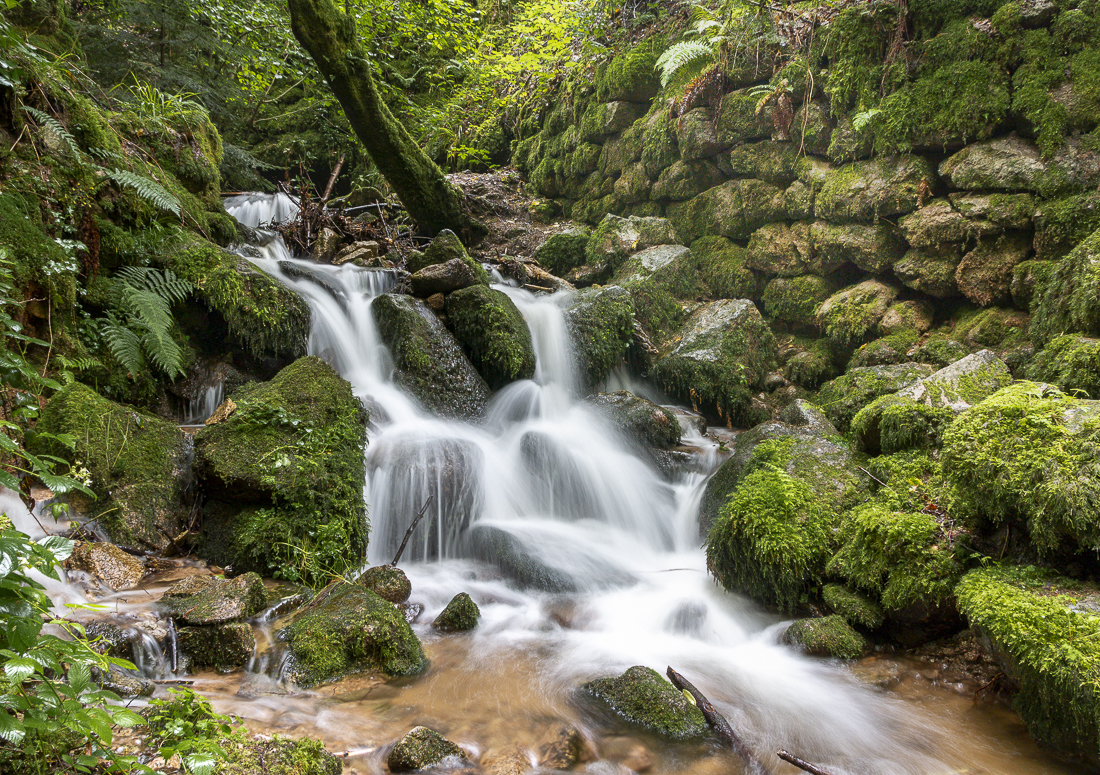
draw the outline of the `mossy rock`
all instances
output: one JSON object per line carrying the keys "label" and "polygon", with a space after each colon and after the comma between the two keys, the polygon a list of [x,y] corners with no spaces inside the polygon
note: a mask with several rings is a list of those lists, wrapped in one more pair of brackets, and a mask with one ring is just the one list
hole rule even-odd
{"label": "mossy rock", "polygon": [[428,267],[458,259],[467,265],[474,278],[475,282],[486,286],[490,284],[490,277],[482,265],[470,257],[461,241],[453,231],[446,229],[438,233],[426,249],[421,253],[413,253],[408,257],[405,269],[414,274]]}
{"label": "mossy rock", "polygon": [[943,368],[971,354],[971,349],[942,332],[933,332],[910,352],[910,359],[914,362],[932,365],[937,368]]}
{"label": "mossy rock", "polygon": [[630,293],[618,286],[578,291],[572,298],[565,314],[567,324],[575,351],[579,372],[585,385],[591,387],[602,381],[623,359],[630,344],[633,330],[633,302]]}
{"label": "mossy rock", "polygon": [[746,240],[758,229],[769,223],[785,220],[787,212],[784,190],[760,180],[743,179],[732,180],[712,188],[685,202],[670,203],[666,213],[681,238],[689,245],[697,238],[710,235],[719,235],[734,240]]}
{"label": "mossy rock", "polygon": [[706,107],[698,107],[681,115],[675,125],[677,144],[681,161],[692,162],[712,159],[728,149],[733,143],[732,139],[720,133],[717,121],[712,110]]}
{"label": "mossy rock", "polygon": [[1026,260],[1014,266],[1010,287],[1010,291],[1013,305],[1019,309],[1029,310],[1040,289],[1047,285],[1059,265],[1056,261],[1037,260]]}
{"label": "mossy rock", "polygon": [[405,389],[430,410],[443,416],[474,419],[481,416],[490,394],[488,385],[467,358],[458,342],[424,302],[403,295],[385,294],[375,298],[371,305],[371,312],[378,326],[380,336],[389,348],[394,359],[396,383]]}
{"label": "mossy rock", "polygon": [[842,617],[851,624],[873,630],[881,627],[885,619],[885,615],[880,605],[874,600],[847,586],[836,583],[823,585],[822,590],[822,598],[834,613]]}
{"label": "mossy rock", "polygon": [[960,610],[988,638],[1002,667],[1020,687],[1012,704],[1037,742],[1047,747],[1077,757],[1093,767],[1100,766],[1100,664],[1100,657],[1095,636],[1100,620],[1096,615],[1098,591],[1091,586],[1032,568],[992,567],[973,570],[964,577],[956,589]]}
{"label": "mossy rock", "polygon": [[387,601],[395,604],[404,602],[408,600],[412,589],[411,584],[405,573],[395,566],[387,565],[369,567],[359,578],[357,582]]}
{"label": "mossy rock", "polygon": [[833,222],[873,222],[878,218],[904,214],[916,210],[923,195],[922,191],[933,184],[936,175],[923,157],[905,155],[856,162],[829,171],[815,199],[815,216]]}
{"label": "mossy rock", "polygon": [[827,262],[812,249],[810,237],[810,223],[804,221],[791,224],[779,223],[767,224],[753,233],[748,243],[748,267],[766,275],[776,275],[784,277],[795,277],[807,273],[826,275],[838,269],[842,262]]}
{"label": "mossy rock", "polygon": [[870,645],[866,638],[851,627],[843,617],[834,615],[824,617],[800,619],[792,623],[783,633],[782,643],[799,646],[812,656],[832,657],[844,659],[852,659],[860,657],[870,649]]}
{"label": "mossy rock", "polygon": [[1034,213],[1033,219],[1035,230],[1034,245],[1037,259],[1048,261],[1058,260],[1074,249],[1077,245],[1100,227],[1100,194],[1093,193],[1069,196],[1043,202]]}
{"label": "mossy rock", "polygon": [[1034,192],[1046,197],[1083,191],[1096,185],[1097,170],[1078,170],[1077,143],[1066,143],[1052,156],[1044,158],[1039,148],[1017,135],[997,138],[968,146],[941,163],[939,173],[953,188],[979,191]]}
{"label": "mossy rock", "polygon": [[362,586],[334,581],[287,627],[280,632],[287,638],[293,660],[288,671],[288,677],[301,687],[309,687],[330,679],[353,673],[378,671],[390,676],[408,675],[421,672],[427,664],[418,639],[401,613],[396,607]]}
{"label": "mossy rock", "polygon": [[797,144],[783,143],[766,141],[739,145],[732,149],[729,156],[729,163],[731,170],[736,177],[756,178],[781,187],[786,187],[796,180],[799,156]]}
{"label": "mossy rock", "polygon": [[808,390],[816,389],[823,383],[836,377],[839,372],[836,362],[835,353],[829,341],[825,339],[816,339],[808,342],[803,350],[796,346],[795,351],[780,356],[784,359],[783,370],[790,381]]}
{"label": "mossy rock", "polygon": [[593,267],[600,267],[608,276],[618,270],[630,255],[640,250],[660,245],[674,245],[680,243],[677,234],[670,222],[662,218],[633,216],[625,218],[608,214],[600,222],[589,238],[585,250],[585,263]]}
{"label": "mossy rock", "polygon": [[1055,385],[1065,392],[1093,399],[1100,398],[1100,340],[1082,336],[1064,335],[1053,340],[1038,353],[1028,368],[1027,375],[1030,379]]}
{"label": "mossy rock", "polygon": [[698,276],[705,289],[713,299],[759,299],[762,287],[760,279],[747,265],[747,250],[722,236],[705,236],[693,241],[691,250],[698,267]]}
{"label": "mossy rock", "polygon": [[443,610],[432,623],[433,628],[443,631],[467,631],[476,628],[481,614],[478,606],[467,593],[463,592],[455,595]]}
{"label": "mossy rock", "polygon": [[[7,250],[7,257],[12,265],[12,274],[17,286],[24,288],[46,277],[46,266],[66,266],[69,260],[65,252],[51,236],[42,220],[38,203],[32,198],[8,191],[0,194],[0,242]],[[66,287],[54,292],[51,282],[50,295],[53,301],[69,307],[75,299],[75,278],[62,276],[56,279]]]}
{"label": "mossy rock", "polygon": [[914,329],[904,329],[895,333],[875,339],[860,346],[853,354],[848,363],[848,368],[868,367],[901,364],[910,360],[910,353],[918,343],[919,333]]}
{"label": "mossy rock", "polygon": [[229,580],[209,575],[193,576],[176,583],[164,593],[161,602],[176,620],[185,625],[202,626],[231,623],[255,616],[268,606],[267,594],[262,580],[257,574],[249,572]]}
{"label": "mossy rock", "polygon": [[1100,495],[1100,469],[1094,447],[1096,435],[1100,428],[1100,402],[1072,399],[1054,388],[1037,383],[1019,383],[1002,389],[961,415],[944,433],[943,466],[948,481],[955,489],[957,512],[979,524],[1018,520],[1026,522],[1031,541],[1042,554],[1065,548],[1073,552],[1093,551],[1100,543],[1100,525],[1094,505]]}
{"label": "mossy rock", "polygon": [[859,284],[843,289],[821,303],[816,313],[817,323],[828,337],[840,344],[849,345],[857,344],[875,330],[900,291],[897,287],[875,280],[868,280]]}
{"label": "mossy rock", "polygon": [[1031,238],[1027,233],[1008,233],[999,237],[980,240],[977,246],[965,254],[956,269],[955,276],[958,289],[968,299],[981,306],[987,306],[1008,302],[1011,297],[1011,287],[1014,268],[1031,255]]}
{"label": "mossy rock", "polygon": [[698,406],[704,413],[737,422],[746,421],[752,390],[761,385],[766,374],[776,369],[778,351],[774,337],[753,303],[747,300],[720,300],[703,305],[688,318],[677,337],[664,347],[653,369],[653,377],[669,395]]}
{"label": "mossy rock", "polygon": [[541,266],[553,274],[562,276],[572,269],[585,263],[585,248],[591,231],[585,226],[571,228],[561,232],[550,235],[535,251],[534,256]]}
{"label": "mossy rock", "polygon": [[237,622],[205,627],[183,627],[178,630],[179,650],[190,658],[192,667],[198,668],[207,667],[222,672],[245,668],[256,649],[256,639],[250,624],[243,622]]}
{"label": "mossy rock", "polygon": [[73,382],[54,394],[42,412],[36,426],[39,433],[68,434],[76,441],[72,448],[52,445],[44,451],[87,468],[92,477],[91,488],[99,497],[89,507],[90,513],[106,530],[113,541],[127,545],[144,542],[157,547],[164,547],[183,531],[183,474],[187,467],[189,454],[187,440],[177,425],[130,407],[110,401],[83,384]]}
{"label": "mossy rock", "polygon": [[927,249],[909,249],[893,266],[893,272],[906,287],[939,299],[949,299],[960,295],[956,278],[956,271],[962,259],[963,251],[961,245],[952,243]]}
{"label": "mossy rock", "polygon": [[651,189],[650,195],[655,200],[685,201],[724,181],[725,177],[717,165],[709,159],[677,161],[662,171]]}
{"label": "mossy rock", "polygon": [[467,757],[460,747],[433,730],[423,726],[419,726],[412,729],[396,744],[387,757],[387,766],[391,772],[406,772],[423,770],[442,763],[450,757],[459,760],[465,761]]}
{"label": "mossy rock", "polygon": [[325,749],[321,741],[309,738],[293,740],[277,736],[271,737],[258,736],[250,741],[243,741],[236,736],[219,741],[219,745],[226,755],[226,761],[219,762],[217,772],[221,775],[340,775],[343,769],[340,759]]}
{"label": "mossy rock", "polygon": [[677,740],[701,738],[707,734],[708,727],[702,712],[679,691],[650,667],[634,666],[618,677],[597,679],[582,685],[580,691],[597,699],[626,720],[656,734]]}
{"label": "mossy rock", "polygon": [[636,443],[645,448],[653,447],[666,449],[679,445],[681,440],[681,427],[675,416],[667,409],[626,391],[620,391],[612,393],[600,393],[589,400],[619,430]]}
{"label": "mossy rock", "polygon": [[639,103],[648,103],[658,92],[660,85],[656,72],[656,63],[664,44],[658,35],[645,40],[630,50],[615,57],[611,62],[597,70],[595,82],[597,99],[602,102],[609,102],[618,100]]}
{"label": "mossy rock", "polygon": [[765,312],[769,318],[781,320],[804,330],[817,331],[817,311],[822,304],[838,291],[837,284],[831,279],[813,274],[806,274],[796,277],[778,277],[772,280],[765,286],[762,296]]}
{"label": "mossy rock", "polygon": [[479,284],[451,293],[446,299],[447,325],[462,344],[471,361],[492,389],[496,389],[514,381],[533,377],[535,370],[535,355],[529,330],[515,303],[503,292]]}
{"label": "mossy rock", "polygon": [[815,402],[839,431],[846,433],[854,416],[864,407],[878,397],[893,393],[922,378],[932,374],[933,369],[926,364],[905,363],[893,365],[851,368],[843,375],[823,386],[815,398]]}
{"label": "mossy rock", "polygon": [[811,247],[821,265],[838,267],[847,261],[864,271],[877,275],[888,271],[905,254],[905,243],[895,226],[888,222],[878,221],[873,224],[844,223],[837,224],[815,219],[810,230]]}
{"label": "mossy rock", "polygon": [[367,524],[362,492],[367,415],[348,383],[324,362],[313,356],[301,359],[280,371],[270,382],[245,384],[230,395],[237,408],[227,419],[203,428],[195,437],[195,474],[207,496],[202,544],[204,556],[223,565],[293,576],[295,570],[304,579],[357,566],[367,544]]}
{"label": "mossy rock", "polygon": [[1064,333],[1076,333],[1100,337],[1100,229],[1097,229],[1062,260],[1042,285],[1036,285],[1036,297],[1034,301],[1031,333],[1033,341],[1039,346]]}
{"label": "mossy rock", "polygon": [[933,326],[935,311],[928,301],[910,299],[893,303],[880,322],[880,329],[885,335],[889,335],[912,331],[922,335]]}
{"label": "mossy rock", "polygon": [[205,204],[216,205],[219,201],[221,191],[220,168],[223,156],[222,138],[204,108],[185,110],[173,119],[171,125],[162,117],[152,117],[129,111],[119,114],[116,120],[116,128],[124,136],[141,138],[142,145],[149,148],[159,166],[179,180],[189,192],[200,198]]}
{"label": "mossy rock", "polygon": [[1002,351],[1026,344],[1030,321],[1028,314],[1017,310],[994,307],[983,309],[961,311],[953,321],[952,338],[972,348],[990,347]]}

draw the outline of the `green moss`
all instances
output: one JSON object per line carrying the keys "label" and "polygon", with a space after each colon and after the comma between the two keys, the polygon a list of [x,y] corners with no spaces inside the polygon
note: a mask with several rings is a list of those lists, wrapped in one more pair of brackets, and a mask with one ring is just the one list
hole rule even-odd
{"label": "green moss", "polygon": [[837,284],[830,279],[810,274],[792,278],[775,278],[766,285],[762,296],[765,312],[768,316],[806,328],[816,328],[816,313],[821,304],[837,291]]}
{"label": "green moss", "polygon": [[793,622],[783,634],[783,642],[803,647],[810,655],[832,657],[844,659],[853,659],[861,656],[869,650],[870,645],[866,639],[852,628],[842,616],[833,615],[824,617],[801,619]]}
{"label": "green moss", "polygon": [[460,747],[433,730],[419,725],[405,735],[394,747],[387,758],[387,766],[391,772],[421,771],[442,763],[449,756],[465,761],[467,755]]}
{"label": "green moss", "polygon": [[819,306],[816,316],[817,324],[822,327],[827,336],[838,343],[848,345],[856,344],[874,330],[897,295],[897,289],[875,280],[868,280],[858,285],[847,288],[835,294]]}
{"label": "green moss", "polygon": [[223,155],[222,138],[203,108],[188,109],[170,122],[159,117],[153,118],[130,111],[119,115],[117,121],[118,130],[130,138],[135,138],[151,150],[152,154],[163,169],[177,178],[188,190],[208,206],[220,205],[220,167]]}
{"label": "green moss", "polygon": [[916,345],[919,339],[919,333],[913,329],[899,331],[864,344],[857,349],[849,362],[849,368],[864,367],[901,364],[909,360],[909,353]]}
{"label": "green moss", "polygon": [[660,342],[675,332],[685,317],[684,308],[666,288],[650,279],[645,280],[625,283],[624,287],[629,291],[633,301],[635,318],[651,338]]}
{"label": "green moss", "polygon": [[[960,609],[991,641],[1020,687],[1013,704],[1033,737],[1042,744],[1084,759],[1095,766],[1100,756],[1100,649],[1095,636],[1099,622],[1093,612],[1095,594],[1066,579],[1032,569],[991,567],[972,571],[963,578],[956,591]],[[1077,604],[1084,596],[1092,597],[1088,609]]]}
{"label": "green moss", "polygon": [[315,602],[284,630],[296,663],[291,670],[291,676],[297,685],[306,687],[351,673],[371,671],[380,671],[391,676],[419,673],[425,668],[426,662],[418,640],[397,608],[363,587],[352,584],[335,582],[320,594]]}
{"label": "green moss", "polygon": [[970,353],[970,349],[961,343],[943,333],[933,333],[911,353],[911,359],[916,362],[930,364],[938,368],[945,367],[965,357]]}
{"label": "green moss", "polygon": [[75,300],[75,276],[77,265],[49,234],[37,204],[31,198],[8,192],[0,193],[0,245],[7,250],[8,260],[12,262],[13,276],[17,285],[24,288],[37,286],[46,291],[55,306],[71,307]]}
{"label": "green moss", "polygon": [[180,623],[198,626],[211,625],[237,621],[255,616],[267,607],[268,600],[263,581],[256,573],[248,572],[230,579],[211,576],[193,576],[176,583],[165,592],[161,601],[166,610],[176,617]]}
{"label": "green moss", "polygon": [[580,690],[603,702],[619,715],[631,722],[663,736],[675,739],[690,739],[703,737],[708,729],[701,711],[681,693],[650,667],[634,666],[618,677],[598,679],[584,684]]}
{"label": "green moss", "polygon": [[833,350],[828,340],[820,339],[811,342],[806,349],[787,358],[784,368],[789,380],[807,389],[815,389],[824,382],[835,377],[838,371],[835,362]]}
{"label": "green moss", "polygon": [[226,754],[227,761],[219,763],[217,771],[220,775],[254,775],[261,772],[265,775],[340,775],[343,768],[340,760],[325,749],[321,741],[307,738],[292,740],[276,736],[270,738],[258,737],[245,743],[236,737],[220,741],[220,746]]}
{"label": "green moss", "polygon": [[447,605],[432,623],[433,628],[445,631],[467,631],[476,628],[481,614],[478,606],[467,593],[463,592],[456,595]]}
{"label": "green moss", "polygon": [[1066,334],[1053,340],[1035,356],[1027,371],[1028,379],[1054,384],[1064,391],[1093,399],[1100,398],[1100,340]]}
{"label": "green moss", "polygon": [[357,582],[389,602],[400,603],[407,601],[411,593],[411,583],[403,571],[393,565],[382,565],[369,568],[358,578]]}
{"label": "green moss", "polygon": [[892,393],[932,373],[932,368],[914,363],[873,367],[851,368],[848,372],[823,386],[815,400],[838,430],[845,433],[849,430],[853,417],[864,407],[878,397]]}
{"label": "green moss", "polygon": [[615,57],[611,62],[597,70],[595,83],[597,99],[602,102],[620,100],[632,102],[647,102],[655,96],[660,86],[655,67],[663,46],[660,36],[654,36],[646,39],[632,49]]}
{"label": "green moss", "polygon": [[544,269],[556,275],[561,276],[585,262],[585,250],[590,234],[588,229],[583,227],[550,235],[535,251],[534,257]]}
{"label": "green moss", "polygon": [[1063,333],[1081,333],[1089,335],[1100,335],[1100,229],[1097,229],[1062,260],[1047,281],[1036,288],[1037,297],[1033,304],[1031,336],[1037,346],[1042,346],[1051,339]]}
{"label": "green moss", "polygon": [[955,413],[949,408],[942,406],[928,406],[909,397],[890,394],[876,399],[857,413],[851,421],[851,429],[860,449],[876,454],[880,452],[888,454],[912,448],[939,448],[944,428],[954,419]]}
{"label": "green moss", "polygon": [[256,646],[256,641],[251,625],[244,622],[239,622],[207,627],[184,627],[178,631],[178,642],[180,651],[190,657],[192,667],[198,668],[207,667],[221,672],[239,669],[245,667],[252,656]]}
{"label": "green moss", "polygon": [[1035,245],[1036,257],[1043,260],[1057,260],[1068,253],[1091,234],[1100,228],[1100,194],[1094,193],[1071,196],[1044,202],[1035,214]]}
{"label": "green moss", "polygon": [[746,249],[721,236],[703,236],[692,243],[692,254],[696,257],[699,279],[712,298],[729,299],[738,299],[742,298],[755,299],[759,298],[761,286],[758,276],[746,266]]}
{"label": "green moss", "polygon": [[719,235],[736,240],[747,240],[758,229],[769,223],[784,220],[787,214],[784,190],[763,181],[739,178],[714,187],[685,202],[673,202],[668,205],[667,214],[678,234],[688,245],[701,236]]}
{"label": "green moss", "polygon": [[876,629],[882,625],[885,619],[885,615],[880,605],[874,600],[846,586],[834,583],[824,585],[822,589],[822,597],[824,601],[834,612],[842,617],[849,623],[870,629]]}
{"label": "green moss", "polygon": [[1051,552],[1068,540],[1081,549],[1100,546],[1100,523],[1094,506],[1100,496],[1100,463],[1096,453],[1096,439],[1100,429],[1100,412],[1095,404],[1072,399],[1056,390],[1033,383],[1021,383],[1004,388],[960,416],[944,433],[943,466],[959,500],[955,509],[972,520],[996,523],[1015,518],[1026,520],[1031,539],[1041,552]]}
{"label": "green moss", "polygon": [[495,389],[516,380],[532,378],[535,370],[535,355],[527,325],[518,309],[509,297],[501,291],[490,289],[482,285],[475,285],[447,295],[446,306],[449,326],[459,340],[473,363],[491,387]]}
{"label": "green moss", "polygon": [[578,292],[566,314],[566,321],[575,350],[579,368],[587,386],[594,386],[604,379],[624,358],[632,337],[633,327],[633,300],[629,292],[617,286]]}

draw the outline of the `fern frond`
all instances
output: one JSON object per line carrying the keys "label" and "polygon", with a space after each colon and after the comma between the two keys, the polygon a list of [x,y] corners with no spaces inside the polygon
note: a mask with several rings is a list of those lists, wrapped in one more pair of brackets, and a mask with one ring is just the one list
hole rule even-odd
{"label": "fern frond", "polygon": [[679,41],[668,48],[657,61],[656,68],[660,71],[662,87],[666,87],[676,73],[692,63],[714,55],[714,49],[710,44],[699,41]]}
{"label": "fern frond", "polygon": [[862,133],[874,120],[881,112],[877,107],[866,111],[856,113],[852,118],[852,126],[855,131]]}
{"label": "fern frond", "polygon": [[149,358],[156,366],[172,377],[184,374],[181,367],[182,353],[179,347],[166,330],[162,331],[155,331],[149,330],[140,339]]}
{"label": "fern frond", "polygon": [[129,286],[125,292],[124,311],[128,313],[132,319],[130,326],[157,333],[157,335],[166,334],[171,325],[173,320],[168,302],[155,292],[146,289]]}
{"label": "fern frond", "polygon": [[124,158],[121,154],[96,147],[94,147],[87,149],[89,154],[102,161],[124,162]]}
{"label": "fern frond", "polygon": [[116,168],[111,170],[105,170],[109,178],[121,186],[132,188],[142,198],[161,209],[172,213],[178,217],[181,213],[181,205],[179,200],[158,183],[147,177]]}
{"label": "fern frond", "polygon": [[194,290],[194,286],[188,281],[178,277],[172,270],[161,270],[150,267],[127,266],[118,271],[117,278],[130,287],[148,290],[155,293],[170,303],[184,301]]}
{"label": "fern frond", "polygon": [[107,342],[109,350],[133,378],[145,370],[146,364],[142,349],[141,340],[136,333],[120,323],[113,315],[109,313],[105,324],[102,328],[103,335]]}
{"label": "fern frond", "polygon": [[83,155],[74,136],[56,119],[48,114],[33,107],[24,105],[23,110],[36,120],[44,129],[55,137],[58,141],[66,146],[76,159],[83,160]]}

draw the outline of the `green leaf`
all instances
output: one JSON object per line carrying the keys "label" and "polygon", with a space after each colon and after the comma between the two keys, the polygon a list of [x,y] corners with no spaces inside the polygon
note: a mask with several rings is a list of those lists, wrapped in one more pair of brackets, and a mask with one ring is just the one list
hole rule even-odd
{"label": "green leaf", "polygon": [[4,666],[5,674],[12,683],[21,683],[31,677],[38,671],[39,665],[34,661],[25,657],[16,657],[8,661]]}
{"label": "green leaf", "polygon": [[82,693],[87,687],[90,681],[90,668],[88,664],[83,662],[76,662],[70,666],[68,673],[69,684],[76,693]]}
{"label": "green leaf", "polygon": [[0,711],[0,738],[14,745],[20,744],[25,736],[25,732],[23,724],[17,719],[6,712]]}

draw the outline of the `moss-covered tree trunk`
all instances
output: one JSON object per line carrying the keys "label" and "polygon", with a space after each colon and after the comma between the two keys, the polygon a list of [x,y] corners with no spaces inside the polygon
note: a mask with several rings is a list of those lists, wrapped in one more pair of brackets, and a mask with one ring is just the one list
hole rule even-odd
{"label": "moss-covered tree trunk", "polygon": [[446,181],[442,171],[423,151],[387,108],[375,83],[371,66],[357,38],[353,19],[339,11],[332,0],[289,0],[292,28],[297,40],[312,57],[342,106],[349,121],[381,173],[396,192],[412,218],[424,232],[433,235],[444,229],[450,229],[460,235],[467,244],[483,236],[485,228],[464,211],[462,194]]}

